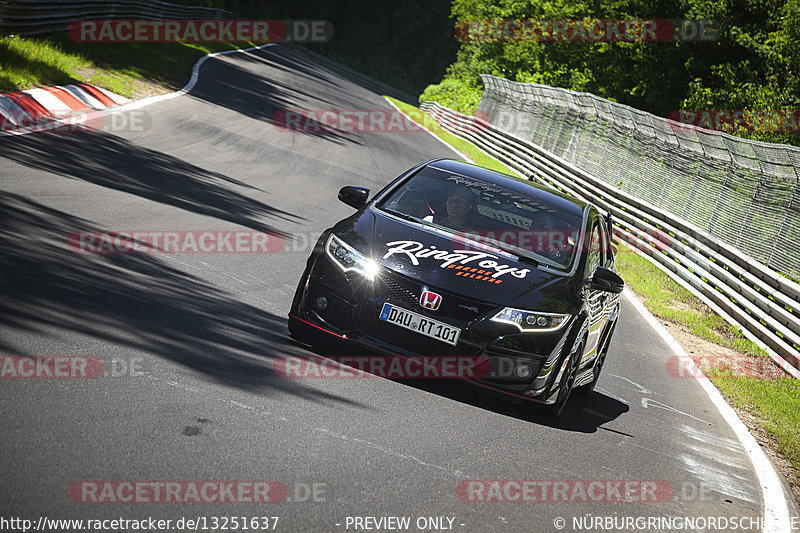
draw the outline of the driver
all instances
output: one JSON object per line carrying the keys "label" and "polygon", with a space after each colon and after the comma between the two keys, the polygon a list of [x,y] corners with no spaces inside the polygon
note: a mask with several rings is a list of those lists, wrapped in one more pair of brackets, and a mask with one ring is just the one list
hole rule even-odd
{"label": "driver", "polygon": [[448,195],[446,205],[446,215],[439,218],[435,217],[434,222],[451,228],[457,231],[466,231],[474,229],[476,216],[477,216],[476,197],[470,190],[464,187],[460,187],[450,190]]}

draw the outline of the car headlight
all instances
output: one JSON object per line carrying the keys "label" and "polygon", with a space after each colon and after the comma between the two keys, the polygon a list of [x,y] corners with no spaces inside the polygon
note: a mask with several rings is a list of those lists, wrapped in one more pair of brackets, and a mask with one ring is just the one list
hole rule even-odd
{"label": "car headlight", "polygon": [[558,314],[535,312],[507,307],[492,317],[493,321],[511,324],[517,326],[521,332],[550,332],[558,330],[567,323],[571,315],[565,314]]}
{"label": "car headlight", "polygon": [[335,264],[345,272],[354,271],[360,273],[368,279],[373,280],[378,271],[378,264],[371,259],[366,257],[348,245],[332,233],[326,242],[326,252],[334,264]]}

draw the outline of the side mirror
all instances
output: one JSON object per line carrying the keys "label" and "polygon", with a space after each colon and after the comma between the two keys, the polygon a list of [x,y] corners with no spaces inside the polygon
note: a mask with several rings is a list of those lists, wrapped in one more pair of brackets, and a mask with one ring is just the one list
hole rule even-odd
{"label": "side mirror", "polygon": [[368,188],[357,186],[346,186],[341,188],[338,194],[338,199],[348,205],[356,209],[360,209],[366,205],[370,190]]}
{"label": "side mirror", "polygon": [[612,293],[621,293],[624,288],[624,280],[617,274],[611,270],[603,267],[598,267],[592,277],[587,282],[588,288]]}

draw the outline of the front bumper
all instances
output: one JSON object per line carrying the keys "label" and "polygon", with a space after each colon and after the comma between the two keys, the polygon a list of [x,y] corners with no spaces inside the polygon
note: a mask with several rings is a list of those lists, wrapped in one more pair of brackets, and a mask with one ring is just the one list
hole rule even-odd
{"label": "front bumper", "polygon": [[[572,322],[554,333],[521,333],[513,326],[490,320],[502,307],[479,301],[435,287],[427,287],[415,280],[392,271],[384,271],[372,281],[355,272],[342,272],[322,253],[312,257],[295,296],[290,317],[316,329],[320,333],[386,354],[413,357],[469,356],[487,358],[490,365],[490,372],[469,380],[493,389],[546,403],[552,403],[554,396],[553,384],[557,382],[564,351],[571,349],[570,336]],[[386,302],[462,329],[458,344],[453,346],[378,319],[380,310]],[[418,305],[419,295],[426,287],[442,294],[442,306],[434,313]],[[528,367],[526,372],[517,371],[520,366]],[[324,306],[319,304],[324,297]]]}

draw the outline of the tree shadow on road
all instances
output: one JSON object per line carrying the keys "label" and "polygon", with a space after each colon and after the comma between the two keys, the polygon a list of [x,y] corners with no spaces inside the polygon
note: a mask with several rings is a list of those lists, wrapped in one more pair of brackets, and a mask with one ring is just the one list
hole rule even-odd
{"label": "tree shadow on road", "polygon": [[631,435],[602,427],[606,423],[615,420],[629,410],[629,406],[616,399],[596,391],[587,397],[573,392],[561,416],[556,418],[545,415],[537,404],[484,387],[480,387],[464,380],[451,379],[427,380],[401,380],[407,385],[460,402],[505,416],[549,427],[582,433],[594,433],[599,430],[611,431],[630,437]]}
{"label": "tree shadow on road", "polygon": [[556,418],[545,415],[537,404],[511,396],[458,379],[418,380],[401,380],[407,385],[501,415],[545,426],[581,433],[593,433],[599,430],[607,430],[627,436],[631,435],[602,427],[606,423],[614,420],[629,411],[629,406],[618,400],[596,391],[587,396],[575,393],[571,395],[568,403],[560,417]]}
{"label": "tree shadow on road", "polygon": [[[297,349],[287,338],[284,318],[239,301],[227,292],[201,279],[174,268],[153,254],[78,254],[67,249],[67,235],[76,228],[91,229],[86,221],[13,194],[4,194],[0,200],[0,325],[4,331],[16,331],[38,336],[59,335],[75,339],[81,335],[120,347],[143,352],[174,361],[204,374],[211,381],[264,394],[282,392],[321,402],[336,402],[359,406],[350,400],[276,377],[271,370],[271,360]],[[24,353],[8,339],[2,339],[0,347],[5,353],[20,355],[83,355],[77,347],[64,344],[62,354]]]}
{"label": "tree shadow on road", "polygon": [[131,194],[156,202],[177,207],[192,212],[225,220],[260,231],[275,232],[274,228],[260,219],[267,218],[295,221],[303,218],[253,199],[233,188],[253,189],[248,185],[220,173],[210,171],[168,154],[139,146],[122,138],[100,131],[73,132],[57,131],[6,138],[0,145],[0,156],[29,167]]}
{"label": "tree shadow on road", "polygon": [[[498,414],[537,424],[564,430],[585,433],[593,433],[599,430],[611,431],[628,437],[632,435],[602,426],[629,411],[629,405],[596,390],[585,396],[574,391],[560,418],[555,418],[545,415],[539,405],[516,395],[509,395],[485,385],[471,382],[465,379],[441,377],[440,373],[432,372],[434,378],[426,379],[407,379],[387,378],[396,382]],[[315,336],[312,341],[313,345],[296,342],[320,357],[334,359],[338,363],[352,368],[357,371],[360,363],[362,368],[370,368],[368,362],[370,357],[389,358],[394,357],[385,353],[380,354],[362,344],[353,342],[345,343],[323,337]],[[352,356],[361,356],[353,361]],[[405,361],[407,357],[397,356]]]}
{"label": "tree shadow on road", "polygon": [[[333,83],[318,75],[325,72],[307,73],[304,80],[291,80],[291,85],[285,80],[276,80],[268,74],[274,69],[284,70],[286,78],[299,77],[306,68],[302,63],[290,60],[267,49],[256,52],[240,53],[230,57],[213,58],[202,66],[199,82],[189,93],[190,97],[240,114],[252,119],[269,123],[282,132],[311,136],[316,139],[342,144],[363,144],[357,132],[344,131],[333,124],[323,123],[316,119],[319,112],[340,109],[352,87],[342,80],[336,80],[342,86],[334,89],[318,87],[318,91],[312,90],[322,82]],[[341,103],[335,104],[322,95],[332,93],[336,89]],[[310,115],[306,114],[298,121],[298,114],[317,111]]]}

